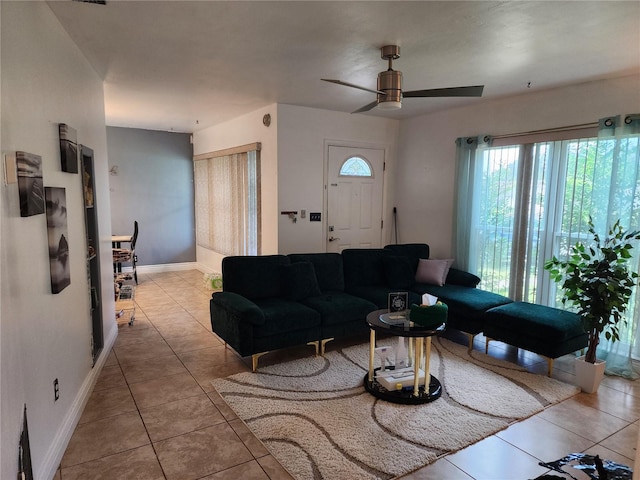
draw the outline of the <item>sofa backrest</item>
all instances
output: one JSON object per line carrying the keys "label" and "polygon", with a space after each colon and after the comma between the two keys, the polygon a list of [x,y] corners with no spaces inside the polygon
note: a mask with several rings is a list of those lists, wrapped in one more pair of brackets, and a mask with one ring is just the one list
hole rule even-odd
{"label": "sofa backrest", "polygon": [[386,280],[383,259],[389,253],[383,249],[357,249],[346,249],[342,251],[342,257],[344,268],[345,287],[348,292],[352,287],[366,286],[386,286]]}
{"label": "sofa backrest", "polygon": [[280,265],[290,265],[290,259],[283,255],[268,255],[264,256],[231,256],[223,258],[222,263],[223,291],[236,293],[252,300],[273,297],[278,297],[282,295]]}
{"label": "sofa backrest", "polygon": [[313,264],[319,287],[322,292],[333,291],[344,291],[345,287],[342,256],[337,253],[311,253],[307,254],[289,254],[288,257],[292,263],[303,262],[309,262]]}
{"label": "sofa backrest", "polygon": [[383,248],[391,253],[391,255],[404,257],[408,259],[410,263],[413,273],[417,271],[418,264],[420,259],[429,259],[430,250],[429,245],[422,243],[411,243],[409,244],[395,244],[387,245]]}

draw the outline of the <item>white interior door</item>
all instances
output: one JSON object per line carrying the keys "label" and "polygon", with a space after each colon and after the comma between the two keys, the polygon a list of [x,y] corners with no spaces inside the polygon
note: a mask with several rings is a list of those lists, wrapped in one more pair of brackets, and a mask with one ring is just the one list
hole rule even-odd
{"label": "white interior door", "polygon": [[340,252],[346,248],[377,248],[381,247],[382,223],[384,153],[383,149],[329,146],[328,150],[327,195],[327,231],[326,252]]}

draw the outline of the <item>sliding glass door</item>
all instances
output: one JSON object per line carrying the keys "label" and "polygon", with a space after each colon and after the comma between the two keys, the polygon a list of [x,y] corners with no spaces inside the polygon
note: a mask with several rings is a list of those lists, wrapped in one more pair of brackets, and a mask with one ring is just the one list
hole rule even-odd
{"label": "sliding glass door", "polygon": [[[468,230],[468,265],[461,265],[482,277],[481,288],[508,296],[515,300],[554,305],[560,300],[559,294],[543,268],[544,262],[553,256],[566,257],[570,247],[578,241],[588,239],[588,221],[592,218],[597,231],[603,235],[618,218],[625,229],[640,229],[640,159],[638,134],[600,138],[595,137],[494,147],[488,143],[477,148],[472,159],[473,171],[467,186],[472,213]],[[637,325],[640,317],[640,301],[636,290],[627,316],[631,325]],[[640,271],[640,244],[633,251],[632,270]],[[633,345],[637,329],[629,327],[623,340]],[[640,341],[634,355],[640,357]]]}

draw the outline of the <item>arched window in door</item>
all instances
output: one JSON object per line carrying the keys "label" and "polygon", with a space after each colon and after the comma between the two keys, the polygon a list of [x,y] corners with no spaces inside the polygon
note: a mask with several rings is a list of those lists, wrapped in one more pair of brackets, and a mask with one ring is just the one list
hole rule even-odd
{"label": "arched window in door", "polygon": [[351,177],[373,177],[373,171],[368,161],[362,157],[358,156],[351,156],[345,160],[341,167],[339,172],[339,176],[344,177],[346,176]]}

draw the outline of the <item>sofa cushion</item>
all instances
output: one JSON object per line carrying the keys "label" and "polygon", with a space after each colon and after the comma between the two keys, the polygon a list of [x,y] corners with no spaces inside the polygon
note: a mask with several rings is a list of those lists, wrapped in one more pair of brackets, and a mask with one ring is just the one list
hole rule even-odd
{"label": "sofa cushion", "polygon": [[[388,308],[389,293],[395,292],[395,290],[390,290],[389,287],[383,286],[360,286],[358,287],[354,287],[349,293],[355,296],[363,298],[376,305],[377,309],[384,309]],[[421,296],[412,291],[408,291],[408,305],[414,303],[421,304]]]}
{"label": "sofa cushion", "polygon": [[300,303],[291,301],[286,299],[273,297],[274,298],[260,299],[255,301],[256,305],[262,310],[265,318],[264,324],[254,326],[254,337],[265,337],[275,335],[286,334],[291,331],[306,329],[319,326],[321,322],[320,314],[316,311]]}
{"label": "sofa cushion", "polygon": [[278,297],[282,295],[278,267],[290,263],[289,258],[283,255],[269,255],[265,256],[230,256],[222,259],[223,291],[236,293],[252,300],[263,298]]}
{"label": "sofa cushion", "polygon": [[448,272],[453,261],[452,259],[436,260],[438,259],[420,259],[415,276],[415,281],[419,283],[431,284],[439,286],[444,285]]}
{"label": "sofa cushion", "polygon": [[421,293],[429,293],[437,297],[449,306],[449,314],[464,315],[474,318],[484,315],[484,312],[489,309],[512,302],[512,300],[501,295],[479,289],[447,284],[443,286],[439,286],[424,284],[416,284],[413,288],[414,291]]}
{"label": "sofa cushion", "polygon": [[415,274],[418,264],[420,258],[428,259],[430,255],[430,248],[428,244],[422,243],[410,243],[408,244],[391,244],[384,247],[390,254],[402,256],[410,260],[409,261],[413,272]]}
{"label": "sofa cushion", "polygon": [[279,265],[280,279],[283,296],[288,299],[294,301],[299,301],[310,297],[317,296],[321,294],[313,264],[309,262],[297,262],[286,265]]}
{"label": "sofa cushion", "polygon": [[351,288],[359,286],[386,286],[386,279],[383,262],[383,258],[390,253],[382,249],[344,249],[342,253],[344,268],[345,289],[347,293],[352,293]]}
{"label": "sofa cushion", "polygon": [[290,254],[288,256],[292,262],[309,262],[313,264],[317,280],[319,287],[322,292],[333,291],[344,291],[345,287],[342,256],[337,253],[311,253],[307,254]]}
{"label": "sofa cushion", "polygon": [[365,323],[366,315],[378,308],[375,304],[364,299],[342,292],[337,291],[308,298],[301,303],[319,312],[321,316],[323,326],[328,325],[334,325],[359,320]]}
{"label": "sofa cushion", "polygon": [[414,276],[415,276],[409,259],[402,256],[391,255],[383,257],[383,263],[387,284],[391,289],[409,289],[415,281]]}

